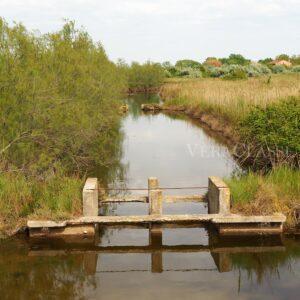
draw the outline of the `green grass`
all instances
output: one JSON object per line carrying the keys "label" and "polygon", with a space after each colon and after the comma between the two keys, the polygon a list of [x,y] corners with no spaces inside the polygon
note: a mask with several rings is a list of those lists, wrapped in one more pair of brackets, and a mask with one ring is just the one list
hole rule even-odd
{"label": "green grass", "polygon": [[46,181],[39,181],[33,178],[26,178],[23,174],[19,173],[8,172],[0,174],[0,231],[9,232],[20,225],[24,225],[27,218],[52,219],[57,220],[72,217],[80,214],[82,209],[82,199],[81,201],[83,181],[79,178],[60,175],[53,177]]}
{"label": "green grass", "polygon": [[234,212],[251,215],[264,215],[281,212],[287,215],[288,219],[288,226],[292,226],[295,225],[295,220],[293,214],[295,208],[300,205],[300,173],[298,169],[293,169],[286,166],[282,166],[271,170],[267,175],[251,172],[245,175],[241,175],[226,179],[226,181],[230,188],[232,196],[232,208]]}

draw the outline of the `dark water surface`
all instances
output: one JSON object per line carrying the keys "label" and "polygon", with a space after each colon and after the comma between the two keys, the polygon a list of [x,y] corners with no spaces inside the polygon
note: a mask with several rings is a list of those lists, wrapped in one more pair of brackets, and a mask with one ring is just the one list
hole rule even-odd
{"label": "dark water surface", "polygon": [[[300,291],[300,238],[279,236],[273,237],[220,238],[212,229],[193,224],[182,228],[180,224],[161,227],[135,226],[102,226],[94,239],[75,239],[48,241],[29,240],[24,237],[0,241],[0,299],[155,299],[299,299]],[[161,186],[182,186],[207,185],[207,177],[212,175],[221,176],[229,176],[239,168],[228,152],[222,141],[216,139],[204,129],[182,118],[163,114],[151,115],[143,115],[139,108],[141,103],[159,101],[158,97],[147,98],[139,96],[129,100],[130,111],[123,121],[124,138],[122,159],[123,171],[117,172],[109,187],[146,187],[148,176],[155,176],[159,178]],[[115,215],[148,214],[148,205],[143,203],[107,205],[101,209],[101,213]],[[164,204],[163,212],[170,214],[193,213],[205,213],[207,209],[206,204],[192,203]],[[186,190],[180,192],[194,194],[206,192],[205,190]],[[98,177],[104,176],[100,169],[96,171]]]}

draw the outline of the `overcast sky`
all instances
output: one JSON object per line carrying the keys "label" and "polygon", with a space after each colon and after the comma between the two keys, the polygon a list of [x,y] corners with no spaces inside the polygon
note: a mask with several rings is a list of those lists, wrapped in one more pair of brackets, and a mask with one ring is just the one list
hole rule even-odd
{"label": "overcast sky", "polygon": [[272,57],[281,53],[300,54],[300,0],[189,0],[43,0],[0,0],[0,16],[4,17],[9,23],[13,21],[21,22],[30,29],[39,29],[42,33],[57,30],[62,24],[64,18],[75,20],[78,26],[83,26],[91,35],[95,41],[101,41],[111,59],[122,58],[129,62],[133,60],[140,61],[151,60],[161,62],[167,60],[174,61],[185,58],[202,60],[208,56],[224,57],[231,53],[240,53],[252,59],[257,59],[263,57]]}

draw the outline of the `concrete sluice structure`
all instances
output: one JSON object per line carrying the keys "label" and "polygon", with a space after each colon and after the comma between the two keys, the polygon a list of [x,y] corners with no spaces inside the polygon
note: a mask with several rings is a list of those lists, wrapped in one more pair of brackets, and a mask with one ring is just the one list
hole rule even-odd
{"label": "concrete sluice structure", "polygon": [[[281,214],[276,214],[269,216],[243,216],[230,213],[231,197],[229,188],[219,177],[210,177],[208,184],[208,192],[206,197],[198,195],[176,196],[163,196],[163,190],[169,188],[159,188],[158,178],[152,177],[148,179],[148,194],[118,198],[106,198],[101,192],[101,199],[99,199],[99,188],[97,178],[88,178],[83,190],[83,216],[79,218],[61,222],[32,220],[27,223],[29,230],[30,237],[83,236],[95,236],[96,231],[99,226],[116,224],[121,225],[134,225],[149,224],[150,229],[163,224],[180,224],[180,226],[188,226],[189,223],[210,224],[214,226],[220,235],[243,235],[280,234],[283,229],[283,224],[287,218]],[[145,215],[115,216],[99,216],[99,207],[105,203],[129,203],[132,202],[140,202],[147,203],[149,208],[149,214]],[[164,202],[173,203],[186,202],[188,201],[201,202],[206,201],[208,205],[208,214],[187,214],[167,215],[162,213],[163,205]]]}

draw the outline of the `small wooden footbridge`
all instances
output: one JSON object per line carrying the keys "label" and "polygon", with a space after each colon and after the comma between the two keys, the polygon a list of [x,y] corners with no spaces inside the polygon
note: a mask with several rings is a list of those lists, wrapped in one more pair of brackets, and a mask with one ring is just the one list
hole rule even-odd
{"label": "small wooden footbridge", "polygon": [[[208,191],[205,196],[197,195],[175,196],[167,195],[163,195],[163,191],[170,188],[159,187],[158,178],[152,177],[148,179],[147,195],[134,195],[112,198],[105,195],[99,186],[97,178],[88,178],[83,189],[83,215],[79,218],[67,220],[60,222],[45,220],[30,220],[26,223],[29,229],[30,237],[52,237],[73,235],[84,236],[88,236],[95,235],[97,228],[102,225],[149,225],[149,229],[154,228],[157,226],[170,224],[180,227],[190,226],[191,223],[207,223],[215,227],[220,235],[269,234],[280,234],[283,229],[283,224],[286,220],[285,216],[281,214],[277,214],[268,216],[241,216],[230,212],[231,201],[230,190],[228,186],[218,177],[209,177],[207,187]],[[105,203],[142,202],[149,204],[149,214],[145,215],[117,216],[99,216],[99,206]],[[187,201],[200,202],[207,202],[208,206],[208,214],[190,214],[168,215],[163,214],[163,203],[189,202]]]}

